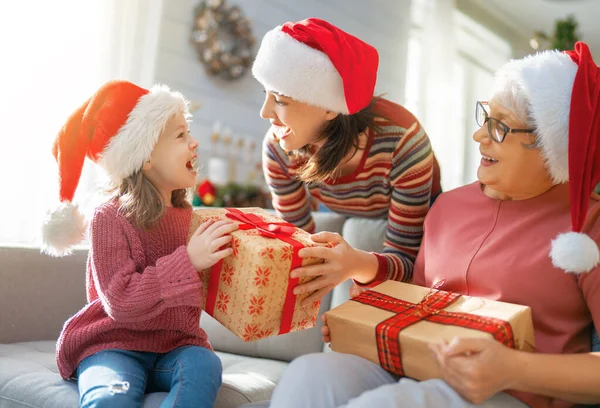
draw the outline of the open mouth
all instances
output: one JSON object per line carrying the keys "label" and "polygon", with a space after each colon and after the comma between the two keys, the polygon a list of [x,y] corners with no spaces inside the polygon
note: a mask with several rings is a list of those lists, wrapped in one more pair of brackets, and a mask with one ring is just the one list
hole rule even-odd
{"label": "open mouth", "polygon": [[292,132],[290,128],[285,126],[274,125],[274,129],[273,134],[276,140],[280,140],[285,138],[291,134]]}
{"label": "open mouth", "polygon": [[482,159],[491,164],[494,163],[498,162],[499,161],[493,158],[488,156],[482,155]]}
{"label": "open mouth", "polygon": [[186,168],[190,171],[194,173],[197,173],[198,169],[197,168],[197,160],[198,159],[194,158],[193,159],[187,162],[186,163]]}

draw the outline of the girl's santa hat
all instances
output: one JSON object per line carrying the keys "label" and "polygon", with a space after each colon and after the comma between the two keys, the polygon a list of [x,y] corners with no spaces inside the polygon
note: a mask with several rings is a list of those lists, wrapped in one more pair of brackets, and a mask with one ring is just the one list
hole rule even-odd
{"label": "girl's santa hat", "polygon": [[582,231],[587,213],[591,194],[600,179],[600,70],[594,62],[586,43],[578,42],[572,52],[546,51],[517,60],[510,61],[498,72],[496,89],[502,90],[507,83],[515,83],[528,100],[529,114],[533,121],[548,171],[555,184],[569,182],[570,192],[571,231],[560,234],[552,242],[550,254],[554,265],[568,272],[581,273],[590,271],[600,263],[600,252],[597,243]]}
{"label": "girl's santa hat", "polygon": [[264,36],[252,68],[253,75],[264,87],[267,91],[273,91],[305,103],[343,114],[353,114],[365,108],[371,103],[374,94],[379,58],[375,48],[324,20],[311,18],[294,23],[289,22],[270,31]]}
{"label": "girl's santa hat", "polygon": [[86,228],[84,217],[72,201],[79,182],[84,162],[86,157],[103,168],[114,186],[118,186],[123,180],[141,169],[144,163],[148,161],[160,135],[171,117],[179,112],[189,117],[188,103],[180,93],[173,92],[163,85],[157,85],[148,90],[126,81],[111,81],[102,86],[94,95],[80,106],[68,119],[55,139],[52,152],[58,164],[59,176],[59,193],[60,205],[50,211],[43,223],[42,232],[42,251],[54,256],[68,255],[73,247],[84,239]]}

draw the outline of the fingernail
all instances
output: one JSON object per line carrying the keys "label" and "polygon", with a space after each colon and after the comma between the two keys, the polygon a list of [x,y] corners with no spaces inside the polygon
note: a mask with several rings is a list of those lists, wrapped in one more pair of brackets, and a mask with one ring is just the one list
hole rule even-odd
{"label": "fingernail", "polygon": [[299,289],[295,289],[294,288],[293,293],[297,295],[298,294],[300,293]]}
{"label": "fingernail", "polygon": [[297,273],[293,272],[290,274],[291,279],[292,278],[296,278],[298,277]]}

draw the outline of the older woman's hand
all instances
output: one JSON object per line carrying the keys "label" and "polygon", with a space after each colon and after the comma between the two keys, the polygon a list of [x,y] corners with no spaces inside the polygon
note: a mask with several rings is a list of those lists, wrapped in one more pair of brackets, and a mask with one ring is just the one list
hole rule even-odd
{"label": "older woman's hand", "polygon": [[474,404],[478,404],[490,398],[497,393],[514,387],[515,372],[518,368],[516,361],[518,351],[511,349],[492,339],[466,339],[456,338],[447,344],[430,344],[430,348],[433,352],[440,367],[445,381],[464,398]]}
{"label": "older woman's hand", "polygon": [[315,277],[312,281],[297,286],[293,293],[298,294],[314,292],[304,300],[302,304],[307,305],[320,299],[337,285],[351,278],[373,279],[377,271],[377,260],[374,255],[352,248],[338,233],[323,232],[312,235],[313,242],[328,243],[333,247],[314,247],[304,248],[299,251],[299,255],[302,259],[311,257],[324,259],[324,263],[296,268],[291,273],[292,278]]}

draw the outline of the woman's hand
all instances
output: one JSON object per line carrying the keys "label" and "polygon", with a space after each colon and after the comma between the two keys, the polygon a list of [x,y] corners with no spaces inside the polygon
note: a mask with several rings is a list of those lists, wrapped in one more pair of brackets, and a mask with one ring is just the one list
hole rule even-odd
{"label": "woman's hand", "polygon": [[291,273],[291,278],[314,277],[312,281],[297,286],[294,290],[295,295],[314,292],[303,301],[303,305],[308,305],[315,301],[319,300],[336,286],[346,280],[352,278],[363,280],[367,282],[374,279],[377,271],[378,263],[375,255],[354,249],[337,233],[323,232],[311,236],[314,242],[330,244],[334,247],[314,247],[304,248],[299,251],[299,255],[302,259],[311,257],[324,259],[324,263],[296,268]]}
{"label": "woman's hand", "polygon": [[479,404],[496,394],[510,388],[514,388],[513,382],[515,377],[514,373],[518,370],[517,357],[518,352],[505,346],[499,342],[492,339],[483,338],[479,339],[456,338],[447,344],[433,344],[429,345],[441,369],[445,381],[464,398],[474,404]]}

